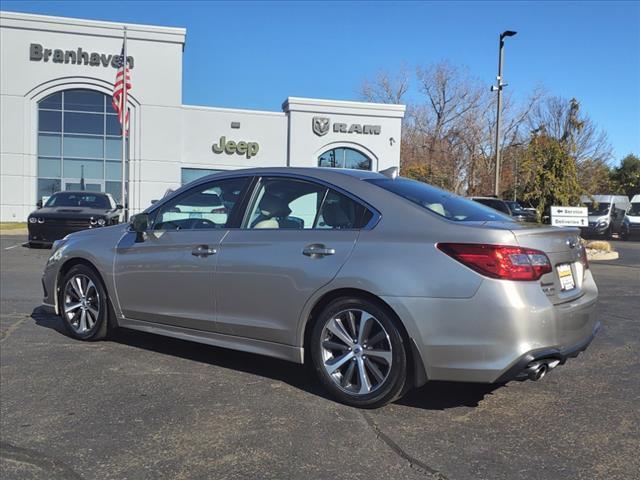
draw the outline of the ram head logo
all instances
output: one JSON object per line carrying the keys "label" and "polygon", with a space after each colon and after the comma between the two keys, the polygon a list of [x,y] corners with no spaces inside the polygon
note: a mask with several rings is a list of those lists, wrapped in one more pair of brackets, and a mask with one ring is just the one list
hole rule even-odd
{"label": "ram head logo", "polygon": [[322,136],[328,133],[330,125],[330,121],[329,118],[323,117],[313,117],[312,122],[312,128],[314,133],[319,136]]}

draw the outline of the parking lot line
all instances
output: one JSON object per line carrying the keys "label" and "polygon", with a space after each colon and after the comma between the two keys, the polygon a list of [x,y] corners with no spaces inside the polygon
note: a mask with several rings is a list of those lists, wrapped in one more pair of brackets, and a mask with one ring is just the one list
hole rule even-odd
{"label": "parking lot line", "polygon": [[21,242],[20,244],[16,244],[5,248],[5,250],[9,250],[23,245]]}

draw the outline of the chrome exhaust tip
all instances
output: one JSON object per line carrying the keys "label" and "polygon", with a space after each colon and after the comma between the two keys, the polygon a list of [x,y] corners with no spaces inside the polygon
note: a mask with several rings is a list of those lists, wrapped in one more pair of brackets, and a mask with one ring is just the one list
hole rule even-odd
{"label": "chrome exhaust tip", "polygon": [[533,381],[537,381],[543,378],[546,374],[548,370],[548,365],[543,362],[534,362],[526,368],[527,377]]}

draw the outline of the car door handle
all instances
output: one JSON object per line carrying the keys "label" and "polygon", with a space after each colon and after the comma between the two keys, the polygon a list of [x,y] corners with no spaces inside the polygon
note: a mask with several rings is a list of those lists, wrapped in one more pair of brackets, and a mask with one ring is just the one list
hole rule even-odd
{"label": "car door handle", "polygon": [[194,256],[201,257],[207,257],[211,255],[213,255],[217,253],[217,249],[209,247],[208,245],[200,245],[198,246],[192,250],[191,254]]}
{"label": "car door handle", "polygon": [[319,258],[324,256],[333,255],[336,253],[335,248],[328,248],[322,244],[311,244],[304,248],[302,253],[306,256],[313,258]]}

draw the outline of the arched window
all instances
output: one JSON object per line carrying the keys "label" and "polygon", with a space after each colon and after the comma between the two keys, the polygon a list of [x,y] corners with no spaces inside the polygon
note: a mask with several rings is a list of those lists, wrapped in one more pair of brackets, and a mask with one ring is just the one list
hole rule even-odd
{"label": "arched window", "polygon": [[344,168],[366,170],[372,170],[372,163],[371,159],[362,153],[352,148],[341,147],[329,150],[325,152],[318,157],[318,166],[321,167]]}
{"label": "arched window", "polygon": [[122,149],[121,130],[110,96],[96,91],[83,89],[72,89],[53,94],[40,101],[38,107],[38,201],[59,190],[79,190],[83,179],[87,191],[103,191],[109,193],[120,204],[122,171],[121,167]]}

